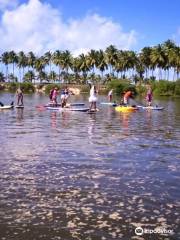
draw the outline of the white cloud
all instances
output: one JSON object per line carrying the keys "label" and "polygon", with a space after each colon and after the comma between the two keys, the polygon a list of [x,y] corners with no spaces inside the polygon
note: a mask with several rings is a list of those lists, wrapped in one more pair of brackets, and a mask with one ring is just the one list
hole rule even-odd
{"label": "white cloud", "polygon": [[9,8],[16,7],[18,3],[18,0],[0,0],[0,10],[5,10],[3,9]]}
{"label": "white cloud", "polygon": [[62,19],[60,12],[47,3],[43,3],[39,0],[29,0],[29,2],[20,5],[13,10],[7,10],[3,13],[0,25],[1,44],[0,47],[1,52],[8,50],[22,51],[32,51],[41,54],[49,50],[53,51],[58,49],[62,50],[67,49],[76,54],[82,52],[86,52],[90,49],[104,49],[111,44],[115,45],[119,48],[124,49],[128,49],[136,44],[136,33],[133,29],[129,32],[124,32],[120,24],[114,22],[106,17],[102,17],[97,14],[86,15],[83,19],[71,19],[66,22]]}

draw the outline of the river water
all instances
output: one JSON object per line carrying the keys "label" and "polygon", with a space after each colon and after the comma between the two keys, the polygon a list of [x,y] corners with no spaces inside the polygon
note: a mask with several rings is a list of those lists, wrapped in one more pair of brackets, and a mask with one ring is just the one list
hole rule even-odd
{"label": "river water", "polygon": [[[179,184],[180,176],[179,171],[180,149],[180,99],[164,99],[156,100],[156,104],[166,107],[163,111],[140,111],[128,114],[115,112],[114,107],[98,106],[101,110],[95,114],[68,112],[60,112],[48,111],[42,108],[35,107],[48,102],[48,96],[37,95],[25,95],[25,110],[19,109],[0,111],[0,224],[0,240],[11,240],[60,239],[64,240],[79,239],[85,240],[138,239],[179,239],[179,215],[180,199]],[[165,233],[145,233],[140,236],[135,234],[136,227],[140,227],[144,230],[154,230],[158,227]],[[1,102],[9,103],[13,99],[13,95],[0,93]],[[72,97],[71,101],[84,102],[88,105],[87,96]],[[101,96],[101,101],[105,101],[105,97]]]}

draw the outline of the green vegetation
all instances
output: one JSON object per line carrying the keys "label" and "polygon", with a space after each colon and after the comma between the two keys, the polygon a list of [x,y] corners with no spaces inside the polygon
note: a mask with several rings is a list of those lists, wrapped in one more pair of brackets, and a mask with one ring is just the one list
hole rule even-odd
{"label": "green vegetation", "polygon": [[50,93],[51,89],[55,88],[56,87],[59,91],[61,88],[59,84],[49,84],[47,85],[46,85],[45,89],[45,93],[48,94]]}
{"label": "green vegetation", "polygon": [[[8,89],[13,91],[16,89],[16,85],[12,85],[17,82],[38,83],[50,83],[79,84],[86,85],[89,81],[94,84],[100,85],[104,84],[104,85],[108,84],[108,88],[114,84],[117,93],[121,93],[126,88],[132,87],[133,82],[136,86],[137,92],[142,95],[145,90],[144,86],[149,80],[153,84],[155,93],[161,95],[179,95],[179,84],[173,83],[175,79],[179,79],[180,65],[179,57],[180,55],[180,47],[170,40],[165,41],[167,42],[150,47],[145,47],[138,53],[128,50],[121,50],[112,45],[108,46],[105,50],[95,50],[91,49],[87,54],[81,54],[77,57],[73,57],[69,50],[63,51],[58,50],[54,52],[47,52],[41,56],[36,56],[32,51],[26,54],[22,51],[16,54],[14,51],[5,52],[0,56],[1,62],[5,67],[5,73],[0,72],[0,82],[12,83]],[[24,85],[24,91],[34,91],[32,85]],[[109,82],[113,82],[115,79],[120,82],[116,83],[112,83],[109,87]],[[164,79],[164,81],[156,82],[157,75],[158,71],[158,80]],[[171,80],[169,76],[172,76],[172,72],[174,74]],[[51,87],[47,87],[46,93],[53,85]]]}
{"label": "green vegetation", "polygon": [[180,81],[172,82],[163,80],[159,80],[161,81],[155,82],[153,84],[153,88],[154,92],[153,90],[154,95],[163,96],[177,96],[179,95],[180,97]]}
{"label": "green vegetation", "polygon": [[11,83],[7,84],[7,90],[11,92],[14,92],[20,87],[24,93],[31,93],[35,91],[35,88],[33,84],[28,82],[23,82],[25,83]]}
{"label": "green vegetation", "polygon": [[130,84],[130,81],[129,84],[127,80],[127,83],[124,79],[122,80],[112,80],[112,81],[108,83],[107,88],[108,90],[113,89],[114,89],[114,92],[118,95],[122,95],[123,93],[124,92],[130,90],[136,95],[137,93],[135,85]]}
{"label": "green vegetation", "polygon": [[180,81],[179,79],[176,83],[175,89],[174,92],[175,97],[176,96],[180,96]]}

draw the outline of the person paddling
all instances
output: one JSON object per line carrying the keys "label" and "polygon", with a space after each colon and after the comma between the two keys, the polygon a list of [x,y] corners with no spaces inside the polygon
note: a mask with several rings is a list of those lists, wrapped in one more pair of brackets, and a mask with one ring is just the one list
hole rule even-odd
{"label": "person paddling", "polygon": [[69,98],[69,90],[66,86],[65,89],[62,89],[61,94],[61,107],[66,107],[68,96]]}
{"label": "person paddling", "polygon": [[49,97],[50,101],[51,103],[52,101],[52,100],[54,88],[53,87],[50,91]]}
{"label": "person paddling", "polygon": [[111,89],[108,93],[108,101],[111,102],[112,102],[113,93],[113,89]]}
{"label": "person paddling", "polygon": [[123,103],[126,105],[130,104],[129,103],[129,99],[132,98],[132,91],[128,90],[130,91],[124,92],[123,99]]}
{"label": "person paddling", "polygon": [[24,105],[23,102],[23,93],[20,87],[19,87],[16,92],[17,100],[17,105],[19,106],[23,106]]}
{"label": "person paddling", "polygon": [[58,93],[58,89],[59,88],[55,87],[52,94],[52,101],[55,106],[57,106],[57,99]]}
{"label": "person paddling", "polygon": [[152,98],[153,96],[151,86],[148,86],[146,97],[145,100],[146,98],[147,106],[151,106],[152,102]]}

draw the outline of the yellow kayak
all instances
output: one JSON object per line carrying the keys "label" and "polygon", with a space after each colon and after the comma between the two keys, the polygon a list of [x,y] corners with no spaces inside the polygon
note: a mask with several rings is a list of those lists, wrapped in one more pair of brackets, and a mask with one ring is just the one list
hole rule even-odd
{"label": "yellow kayak", "polygon": [[116,109],[115,110],[119,112],[132,112],[138,110],[138,108],[137,107],[129,106],[118,106],[114,108]]}

